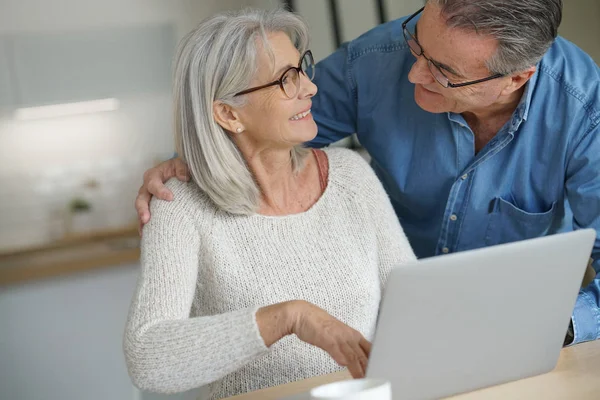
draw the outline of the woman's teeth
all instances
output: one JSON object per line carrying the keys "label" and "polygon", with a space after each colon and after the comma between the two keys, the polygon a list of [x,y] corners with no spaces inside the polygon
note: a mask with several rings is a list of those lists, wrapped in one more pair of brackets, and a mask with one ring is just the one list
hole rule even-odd
{"label": "woman's teeth", "polygon": [[310,114],[311,110],[310,109],[305,112],[294,115],[290,120],[297,120],[301,119],[305,117],[309,114]]}

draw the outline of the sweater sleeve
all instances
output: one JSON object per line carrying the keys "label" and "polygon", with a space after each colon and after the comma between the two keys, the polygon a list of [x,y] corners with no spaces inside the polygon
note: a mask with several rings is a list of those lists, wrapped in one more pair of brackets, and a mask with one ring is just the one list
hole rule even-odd
{"label": "sweater sleeve", "polygon": [[128,371],[135,386],[142,390],[165,393],[181,392],[211,383],[238,369],[267,351],[255,320],[256,308],[238,310],[224,314],[190,318],[190,311],[196,292],[202,286],[197,282],[199,263],[200,239],[195,222],[189,218],[182,204],[189,200],[184,190],[173,190],[178,185],[170,185],[176,199],[171,202],[152,199],[150,222],[144,227],[141,246],[141,270],[130,308],[123,344]]}
{"label": "sweater sleeve", "polygon": [[384,286],[390,271],[395,266],[411,262],[416,260],[415,254],[402,228],[388,196],[380,181],[369,165],[363,159],[364,169],[364,178],[363,176],[365,201],[373,222],[376,233],[378,249],[379,266],[381,285]]}

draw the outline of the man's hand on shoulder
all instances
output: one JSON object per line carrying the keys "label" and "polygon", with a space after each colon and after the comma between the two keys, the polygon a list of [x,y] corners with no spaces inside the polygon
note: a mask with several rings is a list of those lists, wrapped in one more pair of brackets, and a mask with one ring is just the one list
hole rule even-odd
{"label": "man's hand on shoulder", "polygon": [[162,163],[148,170],[144,174],[143,184],[138,191],[138,195],[135,201],[135,207],[137,211],[139,222],[139,233],[142,234],[142,228],[150,219],[149,204],[153,195],[162,200],[170,201],[174,199],[171,191],[163,184],[175,176],[181,181],[189,181],[190,175],[186,163],[178,157],[162,162]]}

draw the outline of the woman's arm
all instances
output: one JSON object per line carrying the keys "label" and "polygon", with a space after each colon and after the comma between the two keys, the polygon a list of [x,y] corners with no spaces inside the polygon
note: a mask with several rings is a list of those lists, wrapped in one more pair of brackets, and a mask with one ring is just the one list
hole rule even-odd
{"label": "woman's arm", "polygon": [[[124,348],[128,369],[133,382],[140,389],[157,392],[171,393],[189,390],[217,380],[234,371],[267,351],[267,347],[260,333],[255,316],[257,308],[247,308],[220,315],[190,318],[189,314],[196,291],[199,264],[200,238],[193,222],[188,216],[183,204],[188,193],[184,190],[184,184],[168,186],[174,191],[175,200],[171,202],[154,199],[151,204],[153,217],[144,228],[142,239],[141,270],[136,290],[132,300],[124,340]],[[270,343],[278,340],[276,326],[269,336]],[[283,309],[279,308],[271,311],[281,313]]]}
{"label": "woman's arm", "polygon": [[151,204],[153,218],[144,228],[142,239],[141,271],[130,309],[124,340],[124,349],[129,373],[135,386],[143,390],[166,393],[181,392],[211,383],[238,369],[266,352],[270,346],[289,334],[294,334],[301,340],[325,350],[339,365],[347,367],[355,378],[364,376],[370,345],[359,332],[344,324],[313,304],[298,300],[238,310],[224,314],[190,318],[190,311],[198,285],[200,238],[193,221],[188,216],[181,199],[186,197],[183,183],[170,183],[169,187],[176,198],[170,202],[154,199]]}

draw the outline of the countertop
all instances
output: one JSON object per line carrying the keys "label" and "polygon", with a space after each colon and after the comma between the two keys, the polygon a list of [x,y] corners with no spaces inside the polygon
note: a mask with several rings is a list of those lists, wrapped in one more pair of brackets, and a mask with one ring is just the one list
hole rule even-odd
{"label": "countertop", "polygon": [[[584,343],[562,349],[556,368],[548,373],[482,389],[450,398],[457,400],[477,400],[532,399],[557,400],[573,399],[582,400],[598,400],[600,391],[600,381],[597,374],[600,369],[600,340]],[[301,400],[309,400],[311,396],[306,393],[315,387],[332,382],[350,379],[349,373],[345,370],[334,374],[320,376],[244,394],[228,398],[227,400],[274,400],[278,399]],[[436,383],[434,378],[431,383]]]}
{"label": "countertop", "polygon": [[114,267],[119,265],[138,261],[140,253],[139,248],[140,240],[136,226],[131,226],[119,229],[97,232],[85,235],[74,235],[44,246],[35,247],[0,253],[0,286],[19,283],[100,268]]}

